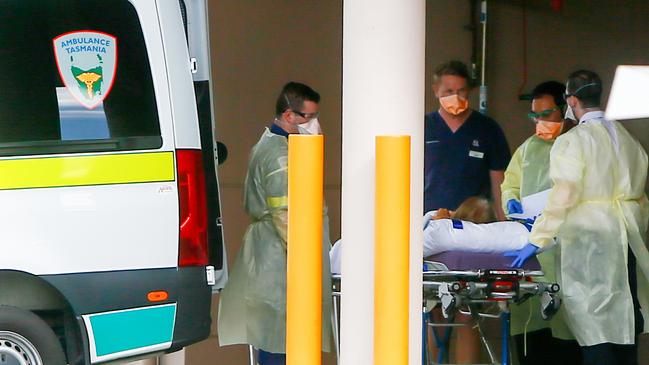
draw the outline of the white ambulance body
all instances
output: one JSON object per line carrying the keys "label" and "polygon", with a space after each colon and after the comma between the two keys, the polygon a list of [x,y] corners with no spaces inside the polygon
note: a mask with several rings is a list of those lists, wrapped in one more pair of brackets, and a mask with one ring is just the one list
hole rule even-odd
{"label": "white ambulance body", "polygon": [[29,364],[53,365],[102,363],[160,352],[171,352],[209,336],[211,292],[226,281],[211,106],[206,0],[0,0],[0,365]]}

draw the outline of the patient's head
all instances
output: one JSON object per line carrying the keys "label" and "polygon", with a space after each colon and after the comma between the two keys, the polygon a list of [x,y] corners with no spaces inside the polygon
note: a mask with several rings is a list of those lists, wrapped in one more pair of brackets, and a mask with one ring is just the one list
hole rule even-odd
{"label": "patient's head", "polygon": [[486,199],[482,197],[470,197],[463,202],[456,210],[453,215],[453,218],[476,223],[491,223],[497,221],[494,208],[491,203]]}

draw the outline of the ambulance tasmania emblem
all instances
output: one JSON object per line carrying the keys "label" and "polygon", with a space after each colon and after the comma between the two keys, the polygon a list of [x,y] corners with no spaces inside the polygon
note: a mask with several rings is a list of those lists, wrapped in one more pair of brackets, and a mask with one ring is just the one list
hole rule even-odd
{"label": "ambulance tasmania emblem", "polygon": [[89,30],[83,30],[63,34],[53,39],[55,57],[60,75],[67,89],[77,101],[89,109],[93,109],[102,102],[109,95],[115,78],[117,63],[117,40],[114,36],[101,32]]}

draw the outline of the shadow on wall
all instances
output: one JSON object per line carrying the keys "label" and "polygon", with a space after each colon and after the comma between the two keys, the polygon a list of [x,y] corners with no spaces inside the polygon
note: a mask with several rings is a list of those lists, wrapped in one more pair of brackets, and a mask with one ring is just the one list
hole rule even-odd
{"label": "shadow on wall", "polygon": [[[209,0],[210,12],[215,104],[218,139],[229,147],[228,161],[219,168],[226,240],[230,264],[236,255],[249,220],[242,209],[243,185],[250,150],[272,118],[274,99],[284,83],[289,80],[304,81],[322,94],[321,119],[326,138],[326,192],[332,226],[331,238],[339,237],[341,140],[342,30],[342,2],[285,0],[267,1]],[[623,63],[649,63],[646,36],[649,32],[649,3],[645,0],[626,0],[623,7],[618,0],[566,0],[562,12],[553,12],[548,1],[527,1],[527,50],[523,46],[523,0],[490,0],[489,8],[487,80],[489,87],[489,113],[503,126],[512,149],[533,133],[534,127],[526,118],[530,103],[518,101],[518,89],[529,91],[535,84],[550,79],[563,81],[571,70],[589,67],[602,75],[608,93],[616,65]],[[431,90],[433,68],[438,64],[451,59],[471,62],[471,33],[464,28],[469,22],[469,0],[428,0],[426,15],[426,111],[438,109]],[[187,350],[187,364],[196,365],[210,364],[237,365],[247,364],[247,349],[244,345],[219,348],[214,327],[211,338]],[[623,123],[649,150],[649,120]],[[643,336],[640,359],[649,365],[649,337]],[[216,318],[217,300],[215,296],[212,318]],[[477,105],[477,92],[473,93],[471,103]]]}

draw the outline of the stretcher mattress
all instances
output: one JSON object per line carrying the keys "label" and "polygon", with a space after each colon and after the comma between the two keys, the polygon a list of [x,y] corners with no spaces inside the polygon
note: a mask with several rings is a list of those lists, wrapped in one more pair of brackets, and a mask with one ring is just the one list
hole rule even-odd
{"label": "stretcher mattress", "polygon": [[[427,257],[426,260],[441,263],[449,270],[465,271],[491,269],[497,270],[501,269],[506,270],[511,268],[510,266],[514,259],[513,257],[506,257],[499,253],[485,253],[458,251],[446,251]],[[531,257],[524,265],[522,269],[529,271],[540,271],[541,267],[539,262],[536,257]]]}

